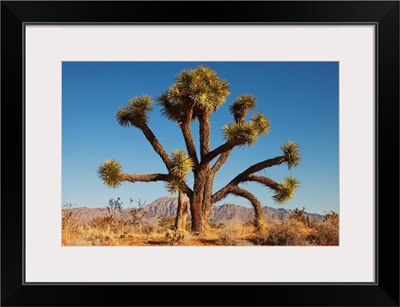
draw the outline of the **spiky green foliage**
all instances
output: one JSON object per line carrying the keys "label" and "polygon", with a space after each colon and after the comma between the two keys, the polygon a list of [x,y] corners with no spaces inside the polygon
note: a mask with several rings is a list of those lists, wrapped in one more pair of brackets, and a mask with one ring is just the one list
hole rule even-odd
{"label": "spiky green foliage", "polygon": [[166,93],[168,99],[178,104],[185,104],[185,99],[187,96],[188,92],[185,84],[176,83],[171,86],[170,87]]}
{"label": "spiky green foliage", "polygon": [[214,111],[225,102],[226,96],[230,93],[228,81],[220,80],[218,74],[209,68],[204,66],[200,66],[194,69],[184,70],[179,73],[176,78],[176,83],[171,86],[166,93],[159,96],[158,100],[162,108],[163,115],[175,121],[180,121],[184,112],[189,108],[194,108],[194,117],[196,117],[196,111],[205,109]]}
{"label": "spiky green foliage", "polygon": [[194,165],[192,159],[191,161],[190,157],[185,154],[183,150],[179,149],[178,150],[174,150],[171,155],[171,164],[170,171],[171,173],[174,177],[182,179],[186,177],[187,175],[192,169]]}
{"label": "spiky green foliage", "polygon": [[231,123],[224,126],[223,131],[223,135],[225,140],[232,143],[237,144],[241,146],[246,145],[251,146],[257,141],[258,137],[258,130],[253,123],[247,123],[239,124],[235,123]]}
{"label": "spiky green foliage", "polygon": [[126,108],[121,108],[117,111],[117,115],[116,115],[118,122],[121,126],[128,126],[132,124],[130,123],[135,121],[135,119],[133,117],[131,112]]}
{"label": "spiky green foliage", "polygon": [[256,105],[256,98],[252,95],[241,95],[231,104],[229,108],[230,112],[234,117],[236,123],[243,123],[246,115],[249,111],[254,109]]}
{"label": "spiky green foliage", "polygon": [[120,185],[119,175],[121,172],[122,165],[116,160],[114,159],[108,159],[101,164],[98,169],[98,173],[103,182],[106,186],[115,188]]}
{"label": "spiky green foliage", "polygon": [[147,95],[142,94],[142,95],[133,98],[129,100],[127,107],[119,109],[116,116],[118,121],[121,126],[127,126],[132,125],[138,127],[140,127],[147,123],[148,117],[148,112],[152,110],[152,106],[153,102],[151,97]]}
{"label": "spiky green foliage", "polygon": [[167,93],[163,93],[157,97],[157,102],[158,100],[160,107],[161,105],[161,115],[171,120],[176,122],[180,122],[182,121],[186,111],[185,106],[184,104],[180,103],[178,103],[174,100],[169,98],[168,94]]}
{"label": "spiky green foliage", "polygon": [[261,113],[256,113],[251,117],[250,122],[252,122],[258,131],[259,136],[260,135],[264,135],[268,133],[269,131],[270,126],[270,122],[268,118],[267,118]]}
{"label": "spiky green foliage", "polygon": [[179,192],[180,191],[184,190],[185,181],[181,178],[173,177],[166,182],[166,187],[169,193],[171,194],[175,194]]}
{"label": "spiky green foliage", "polygon": [[295,143],[291,141],[287,141],[286,143],[281,146],[281,150],[282,150],[285,157],[285,161],[287,164],[289,169],[290,169],[299,165],[301,158],[299,150],[299,146]]}
{"label": "spiky green foliage", "polygon": [[277,203],[282,204],[287,202],[291,199],[293,198],[294,194],[300,183],[298,179],[297,179],[293,176],[289,176],[284,179],[280,185],[280,188],[275,191],[275,196],[274,194],[273,198]]}
{"label": "spiky green foliage", "polygon": [[229,88],[227,81],[219,79],[219,76],[216,72],[205,66],[199,66],[189,72],[188,76],[185,76],[185,79],[189,79],[188,87],[189,95],[191,99],[198,107],[202,109],[215,110],[221,105],[225,102],[226,96],[230,93]]}

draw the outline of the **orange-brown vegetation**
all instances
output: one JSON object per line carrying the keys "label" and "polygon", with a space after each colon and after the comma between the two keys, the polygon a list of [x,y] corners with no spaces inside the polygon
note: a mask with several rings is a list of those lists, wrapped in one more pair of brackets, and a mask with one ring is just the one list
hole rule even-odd
{"label": "orange-brown vegetation", "polygon": [[216,224],[209,223],[207,229],[198,236],[190,234],[191,225],[189,220],[186,230],[174,230],[174,218],[159,217],[158,222],[143,222],[138,216],[137,212],[133,211],[131,220],[118,220],[112,215],[94,218],[89,222],[85,222],[69,210],[63,210],[62,227],[62,246],[69,246],[335,246],[339,245],[339,217],[335,212],[327,213],[324,221],[310,220],[303,215],[304,209],[282,221],[269,221],[259,229],[255,229],[251,221],[243,224],[226,224],[222,223]]}

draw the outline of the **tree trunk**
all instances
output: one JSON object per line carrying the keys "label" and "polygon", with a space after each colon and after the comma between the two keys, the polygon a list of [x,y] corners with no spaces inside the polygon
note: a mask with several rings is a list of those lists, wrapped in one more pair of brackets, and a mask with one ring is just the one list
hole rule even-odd
{"label": "tree trunk", "polygon": [[204,224],[202,210],[202,206],[201,199],[203,198],[195,194],[192,201],[191,202],[191,219],[192,225],[191,229],[193,234],[198,234],[204,231]]}
{"label": "tree trunk", "polygon": [[178,210],[175,222],[175,229],[178,230],[185,230],[186,228],[186,222],[188,211],[188,203],[186,198],[186,194],[182,192],[179,192],[178,203]]}
{"label": "tree trunk", "polygon": [[212,205],[211,200],[210,198],[210,205],[207,205],[207,206],[204,213],[204,219],[206,225],[209,221],[209,216],[211,209]]}
{"label": "tree trunk", "polygon": [[205,188],[206,177],[207,173],[205,168],[203,167],[197,170],[194,175],[194,181],[193,196],[190,203],[191,207],[191,211],[192,231],[195,234],[201,233],[204,229],[203,211],[202,210],[203,206],[204,186]]}
{"label": "tree trunk", "polygon": [[204,219],[206,223],[206,225],[209,221],[209,215],[211,210],[212,204],[213,206],[212,195],[213,185],[215,177],[216,174],[221,167],[226,161],[230,154],[232,150],[233,149],[230,149],[223,153],[222,153],[213,166],[209,171],[207,178],[204,194],[204,199],[203,209]]}
{"label": "tree trunk", "polygon": [[207,178],[205,184],[203,200],[203,204],[202,208],[204,223],[206,225],[208,225],[209,218],[209,214],[211,209],[212,203],[212,189],[213,185],[214,177],[211,173],[212,172],[208,172]]}
{"label": "tree trunk", "polygon": [[238,187],[237,186],[232,189],[232,194],[243,197],[249,200],[253,206],[255,215],[253,223],[256,229],[257,230],[261,230],[263,229],[265,225],[265,221],[264,217],[263,208],[260,202],[257,197],[256,198],[253,194],[246,190]]}

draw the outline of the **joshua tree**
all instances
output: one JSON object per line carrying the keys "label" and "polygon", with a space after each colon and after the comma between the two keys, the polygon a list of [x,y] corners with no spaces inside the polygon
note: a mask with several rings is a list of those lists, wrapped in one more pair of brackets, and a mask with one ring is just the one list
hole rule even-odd
{"label": "joshua tree", "polygon": [[[255,182],[261,184],[274,191],[273,199],[278,203],[285,203],[293,197],[295,191],[299,184],[298,180],[292,176],[286,178],[280,183],[276,182],[270,178],[257,174],[260,170],[285,163],[289,169],[299,164],[300,156],[297,144],[289,141],[281,146],[282,155],[262,161],[251,166],[241,172],[218,191],[213,192],[213,184],[216,174],[227,160],[232,150],[236,147],[253,145],[261,135],[265,135],[269,132],[270,122],[262,113],[256,113],[246,122],[247,113],[256,107],[256,98],[252,95],[244,95],[237,97],[230,106],[230,112],[233,116],[234,122],[225,125],[223,129],[224,143],[214,149],[210,148],[210,117],[225,101],[230,92],[228,82],[220,79],[216,72],[205,66],[200,66],[196,68],[182,71],[176,76],[176,82],[168,90],[157,97],[161,110],[162,115],[177,123],[181,130],[187,153],[181,149],[175,150],[169,156],[148,125],[148,119],[149,113],[152,109],[153,101],[151,97],[142,94],[129,100],[127,106],[118,110],[116,116],[120,126],[132,126],[139,129],[165,164],[166,172],[151,174],[130,174],[122,172],[120,163],[115,159],[105,160],[98,170],[100,177],[108,187],[117,187],[122,182],[141,182],[164,181],[170,193],[177,192],[179,196],[179,203],[176,224],[176,228],[184,228],[189,203],[192,225],[192,232],[198,233],[204,230],[212,204],[224,199],[227,195],[231,194],[248,199],[252,205],[255,213],[254,225],[257,229],[263,225],[263,210],[259,199],[239,184],[246,182]],[[199,121],[199,154],[197,151],[190,126],[193,121]],[[189,172],[193,172],[193,186],[189,187],[185,179]]]}

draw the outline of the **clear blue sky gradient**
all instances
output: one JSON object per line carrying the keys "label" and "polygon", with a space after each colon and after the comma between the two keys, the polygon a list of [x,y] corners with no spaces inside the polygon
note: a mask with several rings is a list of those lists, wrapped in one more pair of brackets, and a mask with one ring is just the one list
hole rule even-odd
{"label": "clear blue sky gradient", "polygon": [[[259,173],[280,182],[285,177],[293,175],[300,180],[300,185],[293,199],[281,206],[272,201],[272,191],[256,183],[249,183],[241,185],[256,195],[264,206],[283,207],[290,209],[305,207],[307,212],[323,213],[333,210],[339,213],[339,125],[338,76],[339,64],[335,62],[63,62],[62,67],[62,204],[71,203],[79,207],[106,207],[109,199],[120,197],[124,207],[136,206],[139,200],[148,204],[162,196],[172,196],[166,191],[164,182],[146,183],[124,183],[115,189],[106,187],[97,174],[98,166],[107,158],[115,158],[121,163],[125,173],[166,173],[166,168],[145,138],[140,130],[134,127],[120,127],[115,116],[118,109],[126,106],[129,99],[142,93],[152,96],[154,100],[174,83],[176,75],[183,69],[205,65],[216,71],[221,78],[229,81],[231,93],[224,105],[211,116],[211,148],[215,148],[224,142],[222,135],[223,125],[234,121],[228,107],[234,99],[243,94],[253,94],[257,99],[257,107],[250,113],[263,112],[271,124],[268,135],[261,136],[256,144],[250,147],[236,147],[226,163],[217,174],[214,186],[214,192],[227,184],[233,177],[254,163],[281,155],[280,146],[288,140],[294,141],[299,145],[302,158],[299,166],[290,170],[285,165],[270,167]],[[148,124],[168,153],[178,148],[186,149],[179,127],[174,123],[161,116],[159,105],[155,103]],[[233,196],[229,196],[216,205],[231,203],[251,207],[246,199]],[[192,129],[195,140],[198,145],[198,123],[193,123]],[[188,183],[192,185],[192,177],[188,176]],[[135,201],[130,206],[129,197]]]}

